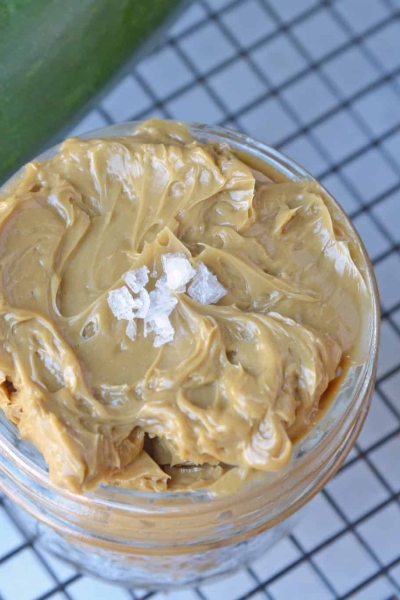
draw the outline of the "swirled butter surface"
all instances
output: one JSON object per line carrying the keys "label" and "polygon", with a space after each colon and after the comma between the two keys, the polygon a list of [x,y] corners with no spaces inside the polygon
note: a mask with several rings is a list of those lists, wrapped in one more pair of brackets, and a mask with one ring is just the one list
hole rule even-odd
{"label": "swirled butter surface", "polygon": [[[77,492],[93,489],[99,482],[143,490],[192,489],[228,480],[234,469],[242,480],[255,470],[278,471],[290,461],[293,441],[308,430],[317,417],[321,397],[335,378],[342,358],[349,355],[359,333],[362,298],[367,290],[352,254],[345,229],[334,219],[318,183],[306,181],[277,183],[256,173],[226,145],[212,146],[196,142],[182,124],[152,120],[140,125],[130,136],[87,140],[68,138],[53,158],[28,164],[22,175],[2,192],[0,206],[0,407],[18,427],[22,437],[31,441],[44,456],[53,482]],[[175,300],[169,318],[173,331],[172,340],[157,346],[143,319],[135,321],[136,335],[127,335],[127,321],[114,315],[108,301],[111,292],[125,287],[125,274],[145,266],[149,272],[147,291],[154,291],[163,276],[163,256],[167,254],[186,258],[195,272],[202,263],[226,291],[217,303],[201,303],[190,295],[186,286],[171,293]]]}

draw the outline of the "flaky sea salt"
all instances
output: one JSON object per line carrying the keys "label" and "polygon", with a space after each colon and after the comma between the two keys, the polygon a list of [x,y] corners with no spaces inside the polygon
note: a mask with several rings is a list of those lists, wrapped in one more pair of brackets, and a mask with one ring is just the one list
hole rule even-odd
{"label": "flaky sea salt", "polygon": [[161,314],[155,316],[151,319],[145,321],[144,335],[147,337],[148,333],[153,332],[156,334],[153,345],[155,347],[159,347],[173,340],[175,332],[169,318],[166,314]]}
{"label": "flaky sea salt", "polygon": [[141,319],[145,319],[148,313],[150,306],[150,296],[146,289],[143,288],[139,293],[139,296],[136,300],[137,305],[136,317]]}
{"label": "flaky sea salt", "polygon": [[174,336],[174,330],[169,320],[169,316],[174,309],[178,301],[167,287],[167,279],[165,275],[156,282],[156,286],[154,290],[150,292],[149,296],[150,304],[144,322],[144,336],[147,337],[148,333],[153,332],[156,334],[153,343],[154,347],[159,347],[173,340]]}
{"label": "flaky sea salt", "polygon": [[179,252],[167,253],[162,255],[162,263],[166,278],[166,284],[169,289],[175,291],[185,291],[185,285],[195,276],[195,271],[192,267],[190,262],[183,253]]}
{"label": "flaky sea salt", "polygon": [[196,271],[196,273],[188,289],[189,296],[201,304],[216,304],[221,298],[227,294],[227,290],[222,286],[215,275],[208,269],[204,263],[199,262]]}
{"label": "flaky sea salt", "polygon": [[[167,278],[165,274],[164,273],[155,283],[155,287],[159,289],[167,289]],[[168,292],[169,294],[169,291]]]}
{"label": "flaky sea salt", "polygon": [[123,286],[123,287],[112,290],[108,293],[108,299],[107,297],[108,304],[114,316],[118,319],[132,320],[135,316],[133,311],[136,307],[136,303],[129,291],[127,287]]}
{"label": "flaky sea salt", "polygon": [[[179,301],[172,292],[185,292],[187,284],[191,282],[187,292],[193,299],[203,304],[215,304],[227,293],[226,289],[220,284],[216,276],[207,268],[205,264],[200,262],[195,270],[184,254],[180,252],[162,254],[161,259],[164,273],[155,283],[155,288],[149,293],[146,288],[149,281],[149,269],[145,266],[129,271],[122,276],[127,285],[109,292],[107,301],[111,310],[117,319],[124,319],[128,321],[125,332],[131,340],[135,339],[137,332],[136,318],[142,319],[144,336],[147,337],[149,333],[155,333],[153,345],[157,348],[173,340],[175,332],[169,317]],[[150,276],[157,276],[155,271]]]}
{"label": "flaky sea salt", "polygon": [[169,291],[168,289],[160,285],[153,290],[149,295],[150,299],[150,306],[146,316],[146,318],[151,319],[157,316],[164,315],[169,316],[175,307],[178,301]]}
{"label": "flaky sea salt", "polygon": [[135,340],[137,329],[137,328],[136,324],[134,320],[130,320],[128,323],[128,324],[125,331],[126,334],[132,341]]}
{"label": "flaky sea salt", "polygon": [[130,289],[135,293],[139,293],[145,286],[149,280],[149,269],[145,266],[140,267],[140,268],[126,272],[123,276],[124,280]]}
{"label": "flaky sea salt", "polygon": [[172,341],[173,341],[174,337],[174,331],[173,329],[171,334],[167,336],[156,335],[154,339],[153,346],[157,348],[157,347],[161,347],[163,345]]}

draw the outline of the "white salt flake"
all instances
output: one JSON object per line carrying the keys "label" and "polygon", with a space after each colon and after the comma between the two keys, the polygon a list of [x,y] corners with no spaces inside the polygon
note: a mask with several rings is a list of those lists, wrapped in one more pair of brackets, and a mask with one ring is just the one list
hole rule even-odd
{"label": "white salt flake", "polygon": [[192,267],[190,262],[183,253],[179,252],[167,253],[162,255],[162,263],[166,278],[166,284],[168,288],[174,291],[185,291],[185,285],[195,276],[195,271]]}
{"label": "white salt flake", "polygon": [[137,306],[136,317],[138,318],[145,319],[148,313],[150,306],[150,296],[146,289],[143,288],[139,293],[139,297],[136,300]]}
{"label": "white salt flake", "polygon": [[197,267],[196,272],[191,284],[188,289],[188,293],[193,299],[202,304],[216,304],[221,298],[227,294],[227,290],[222,286],[215,275],[208,269],[204,263],[199,262]]}
{"label": "white salt flake", "polygon": [[158,286],[149,294],[150,300],[150,306],[147,313],[146,318],[151,319],[157,316],[164,315],[168,317],[171,313],[175,307],[178,301],[166,288],[162,286]]}
{"label": "white salt flake", "polygon": [[108,293],[107,301],[112,313],[117,319],[132,320],[135,316],[133,311],[136,307],[136,302],[132,297],[127,287],[123,286],[123,287],[112,290]]}
{"label": "white salt flake", "polygon": [[144,337],[147,338],[148,334],[152,332],[153,330],[152,326],[153,326],[152,320],[146,319],[144,321],[144,327],[143,329]]}
{"label": "white salt flake", "polygon": [[128,323],[128,324],[125,331],[126,335],[133,341],[135,339],[137,330],[136,324],[134,320],[130,320]]}
{"label": "white salt flake", "polygon": [[153,343],[154,347],[159,347],[173,340],[174,336],[174,330],[172,325],[167,315],[163,314],[164,315],[157,315],[153,318],[145,321],[145,338],[149,332],[154,332],[156,335]]}
{"label": "white salt flake", "polygon": [[151,331],[163,337],[167,337],[174,333],[174,330],[168,316],[164,315],[156,315],[151,321]]}
{"label": "white salt flake", "polygon": [[167,288],[167,279],[166,275],[162,275],[157,281],[156,280],[155,287],[159,289],[166,290]]}
{"label": "white salt flake", "polygon": [[149,280],[149,269],[145,266],[140,267],[140,268],[126,272],[122,277],[130,289],[135,293],[139,293],[145,286]]}
{"label": "white salt flake", "polygon": [[169,336],[165,337],[160,335],[156,335],[154,339],[153,346],[157,348],[167,343],[170,343],[174,338],[174,332],[172,332]]}

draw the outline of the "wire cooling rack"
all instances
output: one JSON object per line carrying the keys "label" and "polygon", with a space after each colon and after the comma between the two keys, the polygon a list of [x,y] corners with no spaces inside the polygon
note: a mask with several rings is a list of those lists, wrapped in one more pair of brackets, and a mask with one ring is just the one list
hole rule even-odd
{"label": "wire cooling rack", "polygon": [[[139,63],[128,65],[109,91],[69,133],[76,134],[112,123],[154,116],[221,124],[236,128],[279,148],[306,167],[325,184],[353,219],[373,259],[381,294],[383,323],[377,387],[369,417],[356,446],[338,475],[311,503],[306,518],[293,534],[245,569],[223,581],[192,590],[169,593],[168,600],[388,600],[400,597],[400,251],[400,0],[196,0],[164,36],[158,47]],[[34,548],[12,517],[5,499],[0,504],[0,600],[114,600],[163,599],[165,595],[141,590],[122,590],[87,577]]]}

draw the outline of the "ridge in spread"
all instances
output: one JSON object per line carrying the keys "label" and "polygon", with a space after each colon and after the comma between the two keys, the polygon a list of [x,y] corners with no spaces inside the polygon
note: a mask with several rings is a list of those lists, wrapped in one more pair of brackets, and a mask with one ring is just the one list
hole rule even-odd
{"label": "ridge in spread", "polygon": [[[128,136],[91,140],[67,139],[53,158],[28,164],[22,176],[2,192],[0,207],[0,407],[18,427],[22,437],[31,441],[45,457],[53,482],[80,493],[102,483],[144,490],[193,489],[238,476],[242,480],[255,470],[276,471],[284,468],[291,456],[293,442],[314,423],[322,395],[336,375],[342,357],[349,354],[359,333],[362,296],[366,294],[364,282],[353,260],[345,225],[333,218],[317,183],[306,181],[276,183],[266,177],[260,177],[225,145],[213,146],[196,142],[181,124],[147,121]],[[166,254],[184,258],[191,282],[156,296],[165,281]],[[162,326],[131,316],[148,309],[151,293],[158,317],[166,313],[170,332],[158,345],[154,341]],[[209,288],[200,287],[199,296],[187,292],[199,272],[223,290],[212,304]],[[125,317],[116,318],[108,302],[123,287],[128,295]]]}

